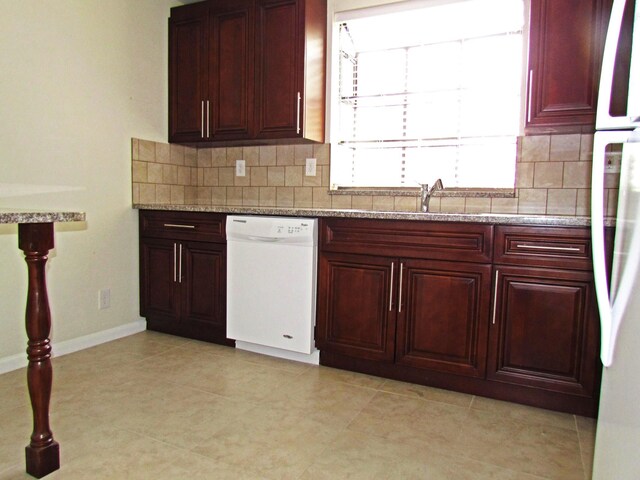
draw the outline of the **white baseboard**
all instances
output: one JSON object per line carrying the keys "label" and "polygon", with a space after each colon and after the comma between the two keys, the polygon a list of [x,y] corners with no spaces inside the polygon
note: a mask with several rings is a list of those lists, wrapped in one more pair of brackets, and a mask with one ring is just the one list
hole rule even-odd
{"label": "white baseboard", "polygon": [[[146,320],[137,320],[130,323],[102,331],[65,341],[52,343],[52,357],[56,357],[61,356],[124,337],[138,333],[146,330]],[[18,354],[7,357],[0,358],[0,374],[21,368],[26,367],[28,362],[25,354]]]}

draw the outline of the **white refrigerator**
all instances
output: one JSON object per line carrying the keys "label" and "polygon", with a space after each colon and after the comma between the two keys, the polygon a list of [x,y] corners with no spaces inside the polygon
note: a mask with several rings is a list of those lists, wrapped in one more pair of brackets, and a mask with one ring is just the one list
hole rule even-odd
{"label": "white refrigerator", "polygon": [[[593,255],[597,297],[601,320],[601,358],[604,365],[596,437],[593,471],[593,480],[640,480],[640,0],[614,0],[607,36],[601,76],[594,146],[592,189],[592,205]],[[606,172],[620,172],[620,183],[617,201],[616,229],[610,278],[607,277],[603,228],[605,216],[613,211],[614,198],[604,198]],[[626,112],[618,111],[612,113],[611,94],[615,87],[614,74],[620,75],[620,69],[616,70],[616,62],[629,67],[629,89]],[[635,29],[629,30],[627,20],[634,18]],[[624,16],[626,28],[621,28]]]}

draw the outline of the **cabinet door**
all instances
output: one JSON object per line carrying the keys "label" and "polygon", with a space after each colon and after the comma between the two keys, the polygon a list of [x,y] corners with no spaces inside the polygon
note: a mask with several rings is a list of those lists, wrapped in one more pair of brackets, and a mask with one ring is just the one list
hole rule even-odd
{"label": "cabinet door", "polygon": [[253,119],[254,59],[254,0],[223,0],[212,3],[211,10],[210,70],[209,87],[211,102],[209,112],[211,124],[209,132],[212,140],[243,139],[250,138]]}
{"label": "cabinet door", "polygon": [[207,2],[172,9],[171,17],[169,21],[169,142],[196,142],[205,140],[206,128],[206,103],[208,99],[209,31],[209,11]]}
{"label": "cabinet door", "polygon": [[140,245],[140,290],[141,316],[159,318],[175,322],[179,321],[179,293],[176,287],[177,269],[176,261],[178,248],[178,244],[174,241],[161,239],[142,239]]}
{"label": "cabinet door", "polygon": [[456,262],[406,260],[401,263],[401,284],[398,321],[396,362],[403,365],[483,378],[485,373],[491,286],[491,266]]}
{"label": "cabinet door", "polygon": [[531,17],[530,30],[527,127],[527,133],[538,133],[558,131],[592,131],[594,127],[599,74],[608,10],[610,0],[531,0]]}
{"label": "cabinet door", "polygon": [[487,377],[493,380],[541,388],[553,391],[592,397],[597,389],[600,369],[597,352],[599,340],[592,274],[585,272],[525,267],[511,267],[503,266],[496,269],[497,286],[494,319],[490,336],[489,369]]}
{"label": "cabinet door", "polygon": [[178,276],[182,294],[182,321],[201,332],[205,338],[208,332],[224,335],[226,331],[225,305],[226,299],[226,286],[225,245],[197,242],[183,242]]}
{"label": "cabinet door", "polygon": [[360,255],[326,254],[320,257],[319,270],[317,332],[316,342],[317,348],[360,358],[392,362],[394,354],[395,330],[395,308],[393,286],[395,276],[399,265],[390,258]]}
{"label": "cabinet door", "polygon": [[301,136],[304,91],[302,91],[304,75],[304,0],[258,0],[256,42],[256,138],[295,138]]}

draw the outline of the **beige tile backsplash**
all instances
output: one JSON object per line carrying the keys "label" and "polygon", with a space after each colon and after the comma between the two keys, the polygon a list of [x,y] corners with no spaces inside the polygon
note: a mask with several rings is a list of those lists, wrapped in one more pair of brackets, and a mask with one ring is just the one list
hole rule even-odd
{"label": "beige tile backsplash", "polygon": [[[419,210],[418,196],[350,195],[329,193],[330,144],[203,148],[199,149],[132,138],[132,194],[134,203],[151,204],[180,204],[351,209],[415,212]],[[522,136],[519,141],[514,198],[434,197],[430,203],[430,211],[449,213],[484,213],[562,215],[577,216],[588,215],[590,210],[591,162],[593,135],[589,134]],[[605,209],[609,215],[615,215],[619,174],[607,174],[605,181]],[[304,170],[306,158],[317,158],[316,176],[306,176]],[[242,158],[246,163],[246,176],[235,176],[235,161]]]}

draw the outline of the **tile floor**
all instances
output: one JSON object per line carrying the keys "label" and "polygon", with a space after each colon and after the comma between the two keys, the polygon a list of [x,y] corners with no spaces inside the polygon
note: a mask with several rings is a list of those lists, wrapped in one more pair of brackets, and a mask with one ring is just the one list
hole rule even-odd
{"label": "tile floor", "polygon": [[[54,359],[54,387],[51,409],[52,430],[60,443],[62,468],[46,479],[367,479],[474,479],[527,480],[544,479],[581,480],[590,478],[595,430],[594,420],[337,370],[297,363],[151,332],[142,333]],[[0,480],[32,478],[24,473],[24,450],[31,427],[24,369],[0,375]]]}

